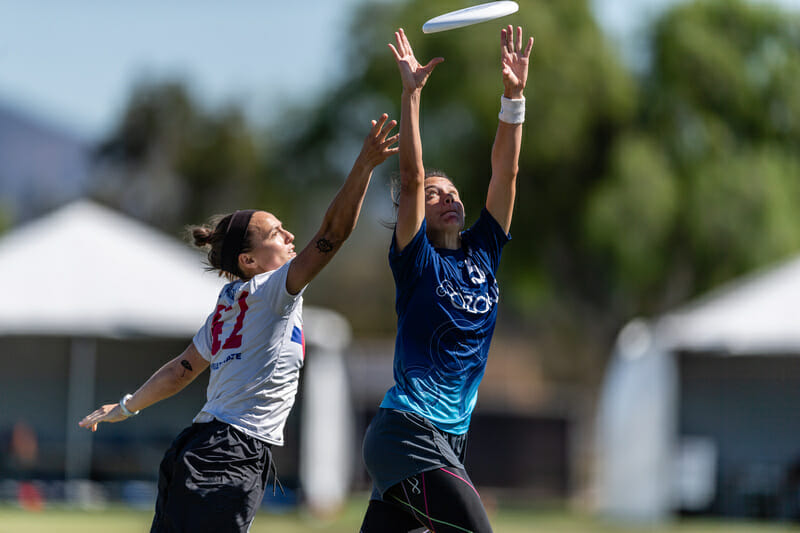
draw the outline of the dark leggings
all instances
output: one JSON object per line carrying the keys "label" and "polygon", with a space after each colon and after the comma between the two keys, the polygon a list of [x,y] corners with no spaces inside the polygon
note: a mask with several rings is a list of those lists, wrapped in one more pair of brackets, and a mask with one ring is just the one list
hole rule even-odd
{"label": "dark leggings", "polygon": [[479,495],[464,470],[447,467],[433,470],[415,475],[388,489],[383,496],[383,501],[371,500],[361,527],[361,533],[404,533],[429,531],[437,533],[491,533],[492,529]]}

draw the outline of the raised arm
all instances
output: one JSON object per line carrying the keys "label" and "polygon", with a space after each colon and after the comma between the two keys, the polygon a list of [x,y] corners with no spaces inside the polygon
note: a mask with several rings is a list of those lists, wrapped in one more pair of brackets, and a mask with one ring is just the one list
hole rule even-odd
{"label": "raised arm", "polygon": [[401,114],[399,140],[399,164],[401,181],[398,201],[399,205],[395,230],[396,246],[399,252],[408,244],[419,229],[425,216],[424,187],[424,169],[419,124],[419,115],[421,91],[434,67],[445,59],[440,57],[434,58],[423,67],[417,60],[402,27],[395,34],[397,47],[389,43],[400,71],[403,88],[401,98]]}
{"label": "raised arm", "polygon": [[[209,366],[209,362],[202,357],[192,342],[183,353],[158,369],[124,404],[129,412],[135,413],[175,394],[184,388]],[[78,422],[81,427],[96,431],[99,423],[104,422],[119,422],[131,416],[124,413],[119,403],[105,404]]]}
{"label": "raised arm", "polygon": [[533,37],[529,38],[523,51],[522,28],[518,26],[515,41],[513,27],[509,26],[501,30],[501,58],[504,89],[500,119],[491,155],[492,173],[487,195],[486,208],[507,234],[510,229],[516,191],[516,182],[522,135],[522,123],[524,119],[524,90],[527,81],[529,58],[533,44]]}
{"label": "raised arm", "polygon": [[372,127],[363,144],[362,149],[344,183],[329,206],[320,228],[311,241],[294,259],[289,267],[287,275],[286,287],[289,293],[296,294],[306,286],[331,260],[355,227],[373,169],[399,150],[391,145],[397,142],[398,135],[388,136],[397,123],[393,120],[388,122],[388,114],[383,114],[378,121],[372,119]]}

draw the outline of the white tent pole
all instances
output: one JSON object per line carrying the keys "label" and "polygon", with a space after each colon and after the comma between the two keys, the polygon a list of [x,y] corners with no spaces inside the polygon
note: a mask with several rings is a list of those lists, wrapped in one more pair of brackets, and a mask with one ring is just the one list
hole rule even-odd
{"label": "white tent pole", "polygon": [[674,455],[677,431],[677,401],[678,373],[674,354],[662,344],[648,324],[642,320],[634,320],[624,327],[618,336],[613,356],[606,374],[598,410],[598,468],[597,485],[598,509],[609,518],[647,522],[658,522],[667,519],[673,510]]}
{"label": "white tent pole", "polygon": [[350,326],[342,316],[327,310],[309,308],[305,310],[306,342],[309,349],[303,379],[299,474],[306,498],[306,503],[311,513],[321,518],[326,518],[339,511],[344,504],[350,487],[353,461],[352,446],[353,417],[348,385],[347,372],[343,350],[349,345],[351,337]]}
{"label": "white tent pole", "polygon": [[353,458],[351,441],[353,428],[352,407],[348,392],[347,373],[343,353],[339,350],[314,349],[307,361],[303,379],[303,396],[302,405],[299,473],[309,509],[312,513],[322,518],[336,514],[344,504],[350,487]]}
{"label": "white tent pole", "polygon": [[71,340],[70,348],[66,419],[66,433],[65,472],[67,480],[89,478],[91,465],[92,443],[91,432],[78,426],[78,421],[84,416],[89,413],[94,406],[95,363],[96,359],[97,343],[95,339],[76,339]]}

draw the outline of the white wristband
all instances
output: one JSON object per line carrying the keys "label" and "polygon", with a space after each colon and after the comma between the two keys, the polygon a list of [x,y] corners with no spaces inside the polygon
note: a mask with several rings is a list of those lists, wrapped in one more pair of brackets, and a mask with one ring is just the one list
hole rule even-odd
{"label": "white wristband", "polygon": [[132,396],[131,394],[125,394],[119,402],[120,407],[124,415],[128,417],[134,416],[139,414],[140,410],[133,412],[127,408],[126,403]]}
{"label": "white wristband", "polygon": [[511,99],[501,96],[501,110],[499,114],[499,119],[504,122],[512,124],[520,124],[524,123],[525,117],[525,98],[517,99]]}

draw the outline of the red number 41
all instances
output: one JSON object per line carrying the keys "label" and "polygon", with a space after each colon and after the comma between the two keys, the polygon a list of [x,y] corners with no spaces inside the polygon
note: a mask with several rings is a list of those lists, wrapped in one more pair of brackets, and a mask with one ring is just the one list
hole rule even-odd
{"label": "red number 41", "polygon": [[240,331],[242,328],[245,314],[248,309],[246,299],[249,293],[245,290],[237,301],[240,309],[235,322],[234,327],[230,335],[222,345],[220,338],[222,333],[223,323],[220,319],[223,312],[231,309],[234,305],[228,306],[218,305],[215,313],[212,319],[212,345],[211,349],[212,355],[216,355],[220,348],[227,349],[240,348],[242,343],[242,338]]}

